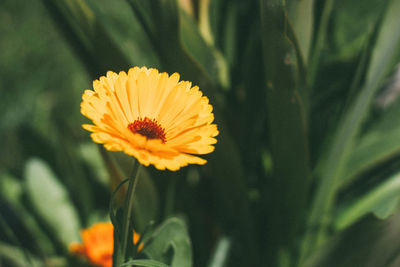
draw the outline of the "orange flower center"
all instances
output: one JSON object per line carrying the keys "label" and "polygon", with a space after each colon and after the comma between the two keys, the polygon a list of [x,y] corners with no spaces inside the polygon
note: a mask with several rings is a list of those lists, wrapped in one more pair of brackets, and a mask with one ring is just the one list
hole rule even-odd
{"label": "orange flower center", "polygon": [[165,131],[165,129],[161,127],[155,119],[150,119],[147,117],[142,118],[144,119],[140,118],[138,119],[128,125],[128,129],[132,132],[134,133],[138,133],[145,137],[149,139],[159,139],[164,143],[166,142]]}

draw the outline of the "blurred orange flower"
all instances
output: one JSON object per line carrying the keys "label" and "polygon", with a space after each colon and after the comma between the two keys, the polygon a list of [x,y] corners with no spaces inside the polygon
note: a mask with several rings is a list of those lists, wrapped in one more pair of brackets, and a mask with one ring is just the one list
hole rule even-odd
{"label": "blurred orange flower", "polygon": [[[103,223],[97,223],[87,229],[82,230],[81,233],[82,243],[71,243],[69,247],[69,251],[74,254],[81,256],[85,258],[91,263],[98,266],[107,267],[112,267],[112,259],[114,243],[113,236],[113,227],[112,223],[105,222]],[[136,246],[140,238],[140,235],[133,231],[133,242]],[[144,244],[140,244],[138,251],[142,249],[143,245]]]}
{"label": "blurred orange flower", "polygon": [[175,73],[170,76],[166,73],[160,73],[155,69],[133,67],[127,73],[122,70],[119,74],[109,71],[106,75],[93,82],[93,90],[85,90],[81,104],[81,113],[93,121],[94,125],[88,124],[82,125],[84,129],[92,132],[91,136],[94,142],[104,144],[106,149],[114,151],[122,151],[138,159],[140,163],[146,166],[150,164],[161,170],[167,169],[176,170],[189,164],[205,164],[206,160],[193,155],[211,153],[217,140],[213,137],[218,135],[217,125],[213,124],[214,116],[208,98],[204,96],[197,86],[192,87],[191,81],[179,81],[180,75]]}

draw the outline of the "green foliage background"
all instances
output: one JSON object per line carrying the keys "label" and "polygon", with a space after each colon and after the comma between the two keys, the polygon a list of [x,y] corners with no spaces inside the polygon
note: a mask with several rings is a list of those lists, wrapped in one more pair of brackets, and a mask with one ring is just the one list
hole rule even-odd
{"label": "green foliage background", "polygon": [[191,1],[159,0],[53,0],[31,1],[1,0],[0,9],[0,265],[9,266],[89,266],[85,262],[68,254],[68,243],[79,240],[79,230],[98,222],[108,220],[108,207],[112,189],[130,173],[134,161],[123,153],[109,152],[93,143],[80,125],[88,121],[79,113],[82,90],[91,88],[91,81],[109,70],[118,72],[137,65],[157,68],[168,73],[179,72],[182,79],[193,81],[211,100],[220,132],[215,152],[204,157],[209,161],[205,166],[189,166],[177,172],[161,171],[149,166],[141,174],[134,206],[134,224],[139,233],[146,232],[143,251],[126,265],[183,267],[264,266],[290,267],[347,266],[394,267],[400,265],[400,99],[400,73],[398,66],[400,52],[400,0],[367,0],[363,1],[329,0],[195,0]]}

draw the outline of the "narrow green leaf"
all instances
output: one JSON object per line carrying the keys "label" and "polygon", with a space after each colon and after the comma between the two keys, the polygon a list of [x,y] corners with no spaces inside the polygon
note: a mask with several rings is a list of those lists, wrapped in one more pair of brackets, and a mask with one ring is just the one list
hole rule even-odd
{"label": "narrow green leaf", "polygon": [[[278,252],[273,253],[272,251],[281,249],[291,243],[300,228],[304,215],[310,170],[307,131],[307,121],[303,101],[300,95],[297,77],[299,69],[293,56],[296,52],[289,39],[286,31],[288,22],[282,1],[273,1],[261,0],[261,11],[265,73],[265,81],[267,93],[268,119],[269,140],[272,158],[272,179],[266,184],[266,204],[273,213],[269,213],[271,229],[267,234],[266,240],[271,245],[267,249],[273,256],[269,257],[277,257]],[[275,261],[270,265],[276,265]]]}
{"label": "narrow green leaf", "polygon": [[329,34],[330,38],[330,46],[332,46],[335,51],[335,56],[338,60],[347,61],[359,53],[363,45],[368,38],[369,31],[377,22],[378,18],[386,4],[386,1],[374,0],[356,1],[336,0],[334,5],[330,22],[331,33]]}
{"label": "narrow green leaf", "polygon": [[77,213],[69,197],[68,193],[62,184],[57,179],[46,163],[39,159],[33,158],[28,161],[25,168],[26,191],[33,207],[48,225],[53,233],[66,247],[72,242],[79,240],[79,232],[81,227]]}
{"label": "narrow green leaf", "polygon": [[121,51],[128,61],[137,66],[159,67],[160,65],[157,55],[152,47],[148,38],[137,18],[133,16],[128,2],[124,0],[115,1],[103,0],[86,0],[96,17],[104,28],[104,32],[113,40],[115,44]]}
{"label": "narrow green leaf", "polygon": [[[170,0],[164,1],[156,0],[143,3],[139,0],[128,0],[132,8],[149,37],[157,53],[164,68],[169,72],[179,72],[184,79],[192,81],[199,86],[209,96],[215,94],[216,85],[219,77],[224,77],[220,75],[220,67],[224,66],[215,56],[211,48],[209,47],[201,36],[198,28],[191,19],[184,11],[180,11],[175,0]],[[157,26],[162,24],[162,28]]]}
{"label": "narrow green leaf", "polygon": [[320,19],[316,24],[318,24],[318,28],[317,28],[311,50],[309,54],[309,60],[307,60],[309,63],[309,67],[308,80],[311,85],[314,83],[314,80],[317,73],[321,54],[323,48],[325,44],[326,34],[327,34],[328,24],[331,14],[333,8],[334,0],[327,0],[323,2],[322,13]]}
{"label": "narrow green leaf", "polygon": [[[30,209],[25,206],[23,200],[24,186],[23,181],[20,180],[7,173],[0,173],[0,193],[12,206],[12,208],[18,216],[19,220],[23,226],[29,233],[32,237],[33,241],[37,241],[34,244],[35,249],[40,253],[44,251],[49,254],[54,253],[54,246],[38,224],[37,220],[33,217]],[[16,224],[15,218],[7,218],[7,215],[4,219],[9,219]],[[25,233],[24,229],[18,228],[18,232]],[[25,235],[26,240],[31,239],[26,236]],[[28,241],[25,245],[29,246]],[[0,216],[0,222],[1,220],[1,214]]]}
{"label": "narrow green leaf", "polygon": [[97,145],[95,143],[91,142],[89,143],[85,143],[80,145],[79,148],[79,153],[82,158],[83,162],[84,160],[94,172],[95,173],[95,177],[101,184],[106,185],[107,185],[109,180],[108,179],[107,170],[103,163],[103,161]]}
{"label": "narrow green leaf", "polygon": [[293,25],[294,31],[298,41],[302,57],[307,65],[310,49],[311,45],[314,21],[314,0],[298,0],[296,1],[288,1],[288,12],[291,23]]}
{"label": "narrow green leaf", "polygon": [[28,263],[26,260],[24,253],[21,249],[2,242],[0,242],[0,258],[2,263],[6,262],[12,264],[12,266],[19,267],[28,267],[26,266],[36,267],[43,266],[41,262],[36,258],[33,255],[29,254],[30,261]]}
{"label": "narrow green leaf", "polygon": [[141,260],[131,260],[121,265],[121,267],[130,266],[134,266],[151,267],[169,267],[169,266],[161,262],[159,262],[154,260],[145,259]]}
{"label": "narrow green leaf", "polygon": [[356,266],[369,267],[378,267],[397,266],[392,264],[397,259],[400,246],[400,228],[398,227],[400,223],[400,213],[398,210],[395,214],[386,220],[380,220],[371,216],[368,217],[339,234],[328,240],[324,246],[318,250],[314,250],[310,257],[302,267],[318,267],[322,266],[327,267],[352,267]]}
{"label": "narrow green leaf", "polygon": [[306,238],[305,245],[310,247],[304,249],[310,254],[314,247],[320,245],[324,240],[327,227],[331,220],[331,210],[338,187],[339,179],[344,175],[343,171],[351,151],[354,146],[354,142],[367,115],[370,109],[373,97],[388,74],[393,67],[399,51],[400,45],[400,28],[397,27],[398,14],[400,11],[400,1],[390,1],[385,15],[371,56],[371,60],[369,65],[365,83],[354,102],[345,113],[333,140],[331,148],[319,169],[320,171],[320,180],[313,203],[309,219],[310,230]]}
{"label": "narrow green leaf", "polygon": [[[144,247],[144,252],[149,258],[169,263],[173,267],[192,266],[192,257],[191,244],[184,220],[174,217],[167,220],[153,232],[148,242]],[[172,249],[172,255],[170,254]]]}
{"label": "narrow green leaf", "polygon": [[222,237],[224,238],[219,239],[216,245],[216,247],[208,264],[208,267],[223,267],[226,265],[229,255],[229,251],[230,253],[232,243],[230,239],[226,237]]}
{"label": "narrow green leaf", "polygon": [[349,159],[346,165],[342,179],[342,183],[347,184],[355,179],[360,174],[377,166],[383,162],[387,161],[400,154],[400,124],[394,122],[400,117],[400,103],[396,103],[393,107],[383,112],[381,120],[375,123],[367,133],[363,135],[352,151]]}
{"label": "narrow green leaf", "polygon": [[363,197],[355,199],[352,203],[350,203],[339,209],[338,217],[336,216],[334,224],[336,229],[340,230],[349,226],[365,215],[370,212],[374,212],[382,219],[384,219],[391,215],[399,202],[400,194],[400,174],[398,173],[377,187],[373,188],[370,192],[366,193]]}
{"label": "narrow green leaf", "polygon": [[193,18],[189,16],[186,12],[180,11],[180,32],[182,47],[187,53],[187,54],[191,55],[208,74],[214,80],[220,84],[221,86],[225,88],[229,86],[229,80],[230,82],[228,66],[223,56],[216,48],[212,46],[207,44],[201,35],[199,31],[198,27]]}
{"label": "narrow green leaf", "polygon": [[109,70],[118,71],[129,68],[131,64],[120,48],[106,31],[100,20],[96,16],[93,10],[87,4],[84,0],[42,0],[49,13],[69,42],[71,46],[81,59],[89,72],[95,77],[102,75]]}

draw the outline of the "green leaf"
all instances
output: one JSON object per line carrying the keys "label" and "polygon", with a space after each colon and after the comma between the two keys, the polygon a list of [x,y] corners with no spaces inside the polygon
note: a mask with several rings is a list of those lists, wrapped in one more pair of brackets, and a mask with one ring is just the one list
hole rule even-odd
{"label": "green leaf", "polygon": [[190,239],[184,221],[175,217],[166,220],[165,222],[154,231],[149,239],[148,244],[145,240],[144,252],[149,258],[169,263],[171,267],[180,267],[185,266],[189,267],[192,266],[192,252]]}
{"label": "green leaf", "polygon": [[[2,242],[0,242],[0,255],[1,263],[9,263],[13,264],[9,266],[22,267],[28,267],[26,266],[36,267],[43,266],[37,258],[36,258],[32,255],[22,251],[21,248],[14,247]],[[29,257],[29,261],[27,262],[28,259],[25,257]]]}
{"label": "green leaf", "polygon": [[33,207],[38,214],[48,225],[52,232],[66,247],[72,242],[79,240],[79,232],[81,227],[77,213],[69,197],[68,193],[62,184],[58,181],[56,177],[44,161],[36,158],[32,158],[27,163],[25,169],[25,177],[27,193]]}
{"label": "green leaf", "polygon": [[359,175],[366,171],[378,166],[384,162],[389,160],[400,154],[400,124],[394,122],[400,117],[400,103],[397,103],[389,109],[384,111],[381,119],[374,124],[361,138],[352,151],[346,166],[342,180],[342,184],[347,184],[355,179]]}
{"label": "green leaf", "polygon": [[128,0],[135,14],[139,19],[159,57],[164,68],[169,72],[179,72],[185,80],[189,80],[200,86],[201,89],[209,96],[215,93],[215,87],[219,78],[223,78],[227,71],[220,73],[222,68],[226,66],[221,60],[216,58],[211,48],[209,48],[204,40],[201,36],[198,28],[187,14],[179,10],[176,0],[169,0],[165,1],[155,0],[144,3],[139,0]]}
{"label": "green leaf", "polygon": [[306,64],[308,59],[311,45],[313,29],[314,21],[314,0],[297,0],[295,1],[288,1],[288,12],[290,21],[293,26],[294,30],[300,49],[302,57]]}
{"label": "green leaf", "polygon": [[309,54],[308,67],[309,65],[308,79],[311,85],[314,83],[314,80],[318,70],[321,53],[325,44],[325,41],[328,30],[328,24],[333,8],[334,0],[327,0],[322,3],[322,11],[320,19],[315,23],[316,27],[314,40],[313,41],[312,48]]}
{"label": "green leaf", "polygon": [[228,259],[229,253],[231,250],[232,243],[230,239],[226,237],[222,237],[224,238],[219,239],[216,245],[216,247],[209,262],[207,266],[210,267],[224,267],[226,264]]}
{"label": "green leaf", "polygon": [[331,148],[321,162],[319,167],[320,175],[320,181],[317,187],[316,194],[314,198],[309,219],[310,229],[305,241],[306,246],[310,246],[306,251],[311,254],[312,247],[316,247],[324,241],[327,227],[331,220],[331,210],[338,187],[339,181],[343,176],[346,163],[353,148],[355,140],[365,119],[369,112],[374,95],[395,64],[400,46],[400,28],[397,27],[398,14],[400,11],[400,1],[393,0],[389,2],[387,10],[382,22],[372,54],[370,63],[368,69],[365,82],[354,102],[344,114],[337,130],[334,136]]}
{"label": "green leaf", "polygon": [[69,42],[71,46],[81,59],[89,72],[95,77],[109,70],[117,71],[130,68],[131,64],[120,48],[106,31],[100,19],[97,18],[93,10],[88,6],[84,0],[42,0],[45,6],[48,10],[53,19]]}
{"label": "green leaf", "polygon": [[339,0],[334,3],[331,22],[332,33],[331,36],[334,48],[337,52],[336,57],[342,60],[347,60],[353,57],[359,53],[365,41],[367,40],[369,32],[377,22],[379,16],[386,4],[385,1],[376,0],[354,1]]}
{"label": "green leaf", "polygon": [[95,173],[95,177],[101,184],[106,185],[107,185],[109,180],[108,179],[107,170],[104,165],[103,162],[101,155],[100,155],[98,146],[95,143],[91,142],[89,143],[85,143],[80,145],[79,148],[79,153],[81,156],[83,161],[85,161],[91,168],[94,172]]}
{"label": "green leaf", "polygon": [[[10,203],[12,208],[18,216],[18,220],[29,233],[32,237],[32,239],[36,241],[33,246],[40,252],[45,251],[50,254],[54,252],[54,245],[50,241],[38,224],[37,220],[32,216],[31,210],[24,205],[23,198],[24,185],[22,181],[14,177],[8,173],[4,172],[5,173],[0,173],[0,194]],[[19,233],[25,233],[25,229],[17,228]],[[6,217],[6,219],[10,219],[10,221],[14,223],[16,218],[11,219]],[[25,245],[29,246],[28,242],[25,241]],[[31,239],[26,236],[25,235],[26,240]],[[2,227],[4,231],[4,226],[2,226]],[[1,215],[0,220],[1,222]]]}
{"label": "green leaf", "polygon": [[0,175],[0,192],[2,196],[12,203],[18,205],[20,205],[21,198],[23,193],[23,187],[20,181],[16,178],[6,172],[1,172]]}
{"label": "green leaf", "polygon": [[121,267],[128,266],[134,266],[151,267],[169,267],[169,266],[161,262],[156,261],[147,259],[143,259],[145,260],[131,260],[121,265]]}
{"label": "green leaf", "polygon": [[229,80],[230,82],[228,66],[226,61],[222,54],[214,47],[207,45],[200,33],[198,27],[190,16],[185,12],[181,10],[180,15],[180,32],[182,47],[189,54],[199,63],[202,68],[206,70],[209,76],[214,80],[218,82],[221,86],[225,88],[229,86]]}
{"label": "green leaf", "polygon": [[398,252],[400,248],[400,228],[398,227],[400,223],[400,213],[398,212],[386,220],[380,220],[372,217],[368,217],[339,234],[328,240],[324,246],[318,250],[314,250],[310,257],[303,266],[306,267],[318,267],[322,266],[327,267],[352,267],[356,266],[369,267],[377,267],[398,266],[393,264],[398,258]]}
{"label": "green leaf", "polygon": [[[303,100],[300,96],[300,87],[297,79],[300,62],[296,62],[293,55],[297,54],[296,48],[289,40],[286,26],[288,22],[285,10],[281,0],[271,1],[261,1],[261,11],[265,73],[265,84],[267,92],[268,122],[268,135],[272,158],[272,178],[266,184],[265,202],[269,208],[268,215],[270,219],[270,230],[265,237],[270,247],[266,248],[272,255],[267,258],[277,257],[277,253],[272,252],[290,244],[299,230],[302,222],[306,205],[310,169],[307,130],[307,120]],[[276,262],[271,262],[270,265],[276,265]]]}
{"label": "green leaf", "polygon": [[347,204],[340,208],[334,224],[336,229],[339,230],[346,228],[368,213],[373,212],[383,220],[393,213],[399,202],[400,196],[400,173],[398,173],[380,185],[374,188],[360,198],[355,199],[352,203]]}
{"label": "green leaf", "polygon": [[127,60],[137,66],[159,67],[159,61],[156,54],[140,24],[136,17],[133,16],[128,2],[124,0],[117,1],[99,0],[86,0],[101,24],[104,28],[105,33],[113,40]]}

